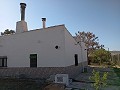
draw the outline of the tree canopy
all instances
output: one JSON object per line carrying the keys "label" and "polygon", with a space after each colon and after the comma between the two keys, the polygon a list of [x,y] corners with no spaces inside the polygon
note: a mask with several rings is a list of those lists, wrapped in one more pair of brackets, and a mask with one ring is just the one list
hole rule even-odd
{"label": "tree canopy", "polygon": [[83,32],[85,31],[81,32],[78,31],[78,34],[77,32],[75,38],[77,42],[84,42],[87,49],[88,59],[88,61],[89,65],[91,61],[94,62],[101,62],[99,63],[105,62],[109,60],[110,60],[110,54],[108,50],[107,52],[104,48],[104,45],[100,45],[99,43],[99,39],[98,38],[94,33],[88,32]]}
{"label": "tree canopy", "polygon": [[81,32],[78,31],[78,33],[76,33],[76,40],[79,42],[84,42],[87,48],[87,49],[92,50],[93,50],[100,47],[98,40],[98,37],[94,36],[96,35],[90,32],[83,32],[85,31]]}
{"label": "tree canopy", "polygon": [[15,33],[15,32],[16,31],[7,29],[3,32],[1,32],[2,37],[4,35],[16,34]]}
{"label": "tree canopy", "polygon": [[89,58],[93,61],[92,62],[100,63],[100,64],[104,62],[109,62],[111,56],[110,52],[105,50],[106,49],[97,49],[95,50],[94,51],[94,52],[89,54]]}

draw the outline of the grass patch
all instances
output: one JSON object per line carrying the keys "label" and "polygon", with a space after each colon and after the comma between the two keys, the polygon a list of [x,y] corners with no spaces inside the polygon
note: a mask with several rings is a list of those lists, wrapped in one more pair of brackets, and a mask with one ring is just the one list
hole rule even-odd
{"label": "grass patch", "polygon": [[120,68],[113,68],[114,72],[116,73],[119,78],[120,78]]}
{"label": "grass patch", "polygon": [[119,86],[120,86],[120,69],[118,68],[113,68],[114,72],[109,72],[108,79],[107,83],[108,81],[108,85]]}

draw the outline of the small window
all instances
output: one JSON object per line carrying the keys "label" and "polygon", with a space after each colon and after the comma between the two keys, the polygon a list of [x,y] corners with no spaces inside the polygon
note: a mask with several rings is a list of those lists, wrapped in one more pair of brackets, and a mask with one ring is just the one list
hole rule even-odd
{"label": "small window", "polygon": [[57,45],[56,44],[55,48],[58,49],[61,47]]}

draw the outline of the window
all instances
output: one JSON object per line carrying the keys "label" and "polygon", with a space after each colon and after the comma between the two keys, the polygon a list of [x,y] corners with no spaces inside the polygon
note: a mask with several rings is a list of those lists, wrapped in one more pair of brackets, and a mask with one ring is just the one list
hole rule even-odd
{"label": "window", "polygon": [[37,67],[37,54],[30,54],[30,67]]}
{"label": "window", "polygon": [[0,56],[0,67],[7,67],[7,56]]}
{"label": "window", "polygon": [[78,66],[78,54],[76,54],[74,55],[75,61],[75,66]]}

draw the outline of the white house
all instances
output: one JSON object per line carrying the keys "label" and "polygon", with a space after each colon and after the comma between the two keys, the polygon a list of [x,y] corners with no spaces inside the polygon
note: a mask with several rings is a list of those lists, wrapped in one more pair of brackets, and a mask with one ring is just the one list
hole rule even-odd
{"label": "white house", "polygon": [[0,36],[0,67],[64,67],[68,66],[73,65],[77,66],[80,62],[81,63],[87,64],[87,52],[84,43],[77,43],[73,37],[69,32],[64,25],[60,25],[48,27],[45,27],[45,18],[41,19],[43,20],[43,28],[34,30],[27,31],[27,23],[24,21],[25,17],[25,9],[26,5],[25,3],[21,3],[21,21],[18,21],[16,27],[16,33],[12,35],[8,35]]}

